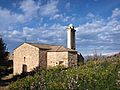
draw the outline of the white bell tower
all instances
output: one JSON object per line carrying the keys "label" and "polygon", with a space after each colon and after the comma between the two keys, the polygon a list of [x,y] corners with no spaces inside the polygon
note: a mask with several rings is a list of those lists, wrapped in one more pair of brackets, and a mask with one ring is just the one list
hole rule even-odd
{"label": "white bell tower", "polygon": [[74,49],[75,51],[75,33],[76,29],[75,31],[73,24],[70,24],[67,30],[67,47],[71,49]]}

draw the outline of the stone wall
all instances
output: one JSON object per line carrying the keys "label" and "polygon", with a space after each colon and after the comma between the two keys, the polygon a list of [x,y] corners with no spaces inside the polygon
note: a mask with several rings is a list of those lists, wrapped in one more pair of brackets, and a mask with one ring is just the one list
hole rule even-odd
{"label": "stone wall", "polygon": [[39,65],[41,69],[45,68],[47,65],[47,51],[45,50],[40,50],[39,53]]}
{"label": "stone wall", "polygon": [[26,43],[23,43],[23,44],[19,46],[19,47],[14,50],[14,60],[13,64],[14,68],[13,66],[14,71],[13,69],[14,75],[17,74],[21,74],[23,70],[23,64],[27,65],[27,72],[31,71],[38,66],[39,66],[39,48],[37,48],[33,46]]}
{"label": "stone wall", "polygon": [[77,66],[77,53],[75,52],[68,52],[68,63],[69,61],[68,66],[72,67],[70,66]]}
{"label": "stone wall", "polygon": [[64,65],[64,66],[68,67],[68,52],[47,52],[47,67],[60,65]]}
{"label": "stone wall", "polygon": [[10,53],[8,53],[7,60],[13,60],[14,55]]}
{"label": "stone wall", "polygon": [[78,62],[79,63],[80,62],[84,62],[84,59],[82,55],[80,55],[82,54],[78,52],[77,54]]}

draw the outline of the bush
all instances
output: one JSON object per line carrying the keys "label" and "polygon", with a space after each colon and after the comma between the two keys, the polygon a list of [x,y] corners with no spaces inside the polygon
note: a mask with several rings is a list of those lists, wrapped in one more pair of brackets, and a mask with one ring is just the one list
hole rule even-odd
{"label": "bush", "polygon": [[11,82],[13,83],[9,84],[8,90],[19,90],[17,89],[24,90],[29,90],[33,89],[34,90],[41,89],[41,90],[45,89],[52,90],[56,89],[59,90],[68,89],[73,89],[77,90],[79,89],[84,90],[88,89],[93,90],[116,90],[120,87],[117,84],[117,80],[119,80],[120,78],[118,76],[118,70],[120,70],[120,60],[115,60],[114,62],[112,61],[106,61],[102,63],[97,62],[89,61],[83,65],[80,65],[80,67],[72,67],[68,68],[62,67],[60,66],[47,69],[42,70],[40,73],[37,73],[33,76],[28,76],[22,79],[17,80],[16,82]]}
{"label": "bush", "polygon": [[8,72],[7,66],[0,66],[0,80],[5,74],[6,76],[6,72]]}

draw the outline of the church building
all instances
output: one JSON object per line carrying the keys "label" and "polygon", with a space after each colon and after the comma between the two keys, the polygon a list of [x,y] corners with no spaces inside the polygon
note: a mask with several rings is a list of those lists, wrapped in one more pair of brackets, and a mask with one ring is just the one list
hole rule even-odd
{"label": "church building", "polygon": [[19,46],[15,49],[14,50],[14,54],[13,67],[13,71],[14,75],[16,74],[20,74],[25,72],[29,72],[33,70],[37,67],[42,68],[40,69],[47,67],[60,65],[64,65],[65,67],[76,66],[77,66],[78,62],[84,62],[84,58],[83,57],[80,53],[75,50],[75,31],[77,30],[75,30],[73,25],[71,24],[70,24],[67,30],[67,47],[60,45],[51,45],[47,44],[31,43],[24,43]]}

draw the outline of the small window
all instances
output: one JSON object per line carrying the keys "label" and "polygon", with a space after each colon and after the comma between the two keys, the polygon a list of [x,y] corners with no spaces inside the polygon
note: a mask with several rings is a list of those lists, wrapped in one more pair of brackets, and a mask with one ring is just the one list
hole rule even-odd
{"label": "small window", "polygon": [[27,57],[24,57],[24,62],[26,58]]}
{"label": "small window", "polygon": [[57,61],[56,64],[58,64]]}
{"label": "small window", "polygon": [[64,61],[59,61],[59,65],[63,65]]}

